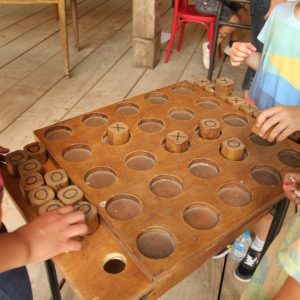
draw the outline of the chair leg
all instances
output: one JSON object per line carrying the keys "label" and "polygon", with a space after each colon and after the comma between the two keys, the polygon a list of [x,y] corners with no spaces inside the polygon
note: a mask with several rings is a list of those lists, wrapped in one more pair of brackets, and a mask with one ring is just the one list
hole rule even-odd
{"label": "chair leg", "polygon": [[75,0],[71,0],[72,10],[72,20],[73,30],[74,38],[74,42],[75,50],[76,48],[79,52],[79,40],[78,23],[77,6],[77,1]]}
{"label": "chair leg", "polygon": [[63,49],[64,61],[65,72],[68,77],[69,75],[69,60],[68,41],[67,27],[66,10],[66,5],[65,0],[58,0],[58,4],[59,22],[61,34],[61,40]]}
{"label": "chair leg", "polygon": [[177,19],[174,19],[172,29],[170,38],[167,49],[164,62],[167,63],[169,59],[171,52],[174,40],[176,35],[178,24],[178,23]]}
{"label": "chair leg", "polygon": [[177,51],[180,51],[183,39],[185,28],[186,23],[185,22],[181,22],[181,28],[179,37],[177,45]]}

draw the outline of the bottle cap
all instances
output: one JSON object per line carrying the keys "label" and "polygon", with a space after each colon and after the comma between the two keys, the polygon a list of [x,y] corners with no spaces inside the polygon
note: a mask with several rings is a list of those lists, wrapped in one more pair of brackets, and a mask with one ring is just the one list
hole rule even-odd
{"label": "bottle cap", "polygon": [[245,238],[251,237],[250,236],[250,231],[248,230],[244,232],[243,235]]}

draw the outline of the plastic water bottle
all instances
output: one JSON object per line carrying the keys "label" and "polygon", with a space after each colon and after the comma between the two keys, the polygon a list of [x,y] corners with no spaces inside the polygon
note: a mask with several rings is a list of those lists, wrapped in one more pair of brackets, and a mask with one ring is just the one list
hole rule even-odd
{"label": "plastic water bottle", "polygon": [[232,249],[230,253],[230,257],[236,262],[240,262],[246,255],[250,246],[252,241],[249,230],[247,230],[240,236],[236,239],[232,246]]}

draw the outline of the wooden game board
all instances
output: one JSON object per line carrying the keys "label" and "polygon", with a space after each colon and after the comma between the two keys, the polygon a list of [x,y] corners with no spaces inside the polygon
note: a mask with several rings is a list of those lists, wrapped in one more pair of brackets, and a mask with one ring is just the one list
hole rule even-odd
{"label": "wooden game board", "polygon": [[[170,287],[195,269],[211,255],[215,253],[263,215],[272,205],[282,199],[282,174],[294,167],[300,169],[300,146],[289,140],[278,144],[271,144],[250,133],[254,120],[211,93],[188,82],[181,82],[94,111],[38,130],[35,133],[40,141],[44,143],[56,166],[65,170],[73,182],[83,190],[87,199],[97,207],[103,223],[95,234],[89,238],[80,254],[70,254],[61,259],[65,275],[83,298],[88,299],[93,295],[106,300],[115,298],[115,294],[123,295],[120,299],[136,299],[144,293],[151,291],[164,282]],[[234,137],[245,143],[246,151],[242,161],[233,161],[226,159],[220,153],[221,141]],[[168,133],[178,129],[189,136],[189,149],[183,153],[171,153],[165,149],[165,140]],[[119,146],[110,145],[107,141],[107,129],[109,125],[121,122],[129,126],[130,138],[128,142]],[[215,118],[221,123],[221,137],[211,140],[199,138],[198,131],[200,119]],[[101,268],[101,261],[109,252],[122,254],[125,270],[112,276]],[[152,295],[153,299],[167,289],[161,287]],[[136,286],[133,278],[141,278]],[[104,284],[101,288],[96,284],[99,280]],[[91,272],[84,274],[87,266]],[[112,288],[115,292],[103,292]],[[80,261],[77,266],[73,259]],[[84,278],[91,283],[83,283]],[[94,248],[99,252],[92,254]]]}

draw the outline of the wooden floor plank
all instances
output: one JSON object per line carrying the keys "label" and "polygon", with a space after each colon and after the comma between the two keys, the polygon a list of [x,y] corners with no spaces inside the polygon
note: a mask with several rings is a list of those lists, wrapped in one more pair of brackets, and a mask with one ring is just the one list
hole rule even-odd
{"label": "wooden floor plank", "polygon": [[49,8],[44,9],[17,23],[16,23],[1,31],[0,40],[0,47],[2,47],[6,44],[12,41],[26,33],[39,26],[50,19],[54,17],[54,12],[52,7],[47,7]]}
{"label": "wooden floor plank", "polygon": [[[55,55],[62,57],[62,49],[60,41],[60,34],[57,29],[57,33],[53,35],[27,52],[4,67],[0,71],[0,76],[3,76],[16,79],[21,79],[23,78],[32,72]],[[80,45],[82,50],[84,48],[83,44],[84,44],[82,36],[89,30],[96,25],[114,10],[119,8],[110,3],[102,3],[107,1],[104,0],[96,2],[92,0],[86,0],[78,8],[78,13],[79,17],[82,16],[79,21]],[[73,48],[73,33],[71,29],[71,25],[69,25],[68,30],[69,48],[71,52]],[[70,53],[70,60],[72,60],[72,53]],[[95,14],[98,14],[98,18],[95,18]],[[121,0],[121,5],[125,2]]]}
{"label": "wooden floor plank", "polygon": [[[0,131],[7,127],[14,119],[34,103],[55,84],[63,78],[64,78],[64,73],[62,66],[61,57],[55,56],[46,63],[33,72],[18,84],[11,89],[7,91],[0,96],[0,100],[3,105],[4,109],[0,111],[0,118],[2,119]],[[71,50],[71,55],[77,64],[81,61],[102,44],[106,40],[125,25],[130,19],[130,12],[131,8],[129,4],[121,8],[108,17],[103,19],[101,23],[91,29],[82,40],[89,39],[89,46],[79,52]],[[75,69],[72,75],[75,76],[76,72]]]}
{"label": "wooden floor plank", "polygon": [[7,78],[3,77],[0,77],[0,95],[10,88],[18,82],[18,80],[14,79]]}
{"label": "wooden floor plank", "polygon": [[[0,28],[0,32],[10,26],[23,20],[27,18],[31,15],[36,13],[47,8],[50,5],[46,4],[18,4],[19,8],[17,10],[13,10],[10,14],[1,17]],[[0,4],[0,11],[3,6],[11,5],[9,4]]]}

